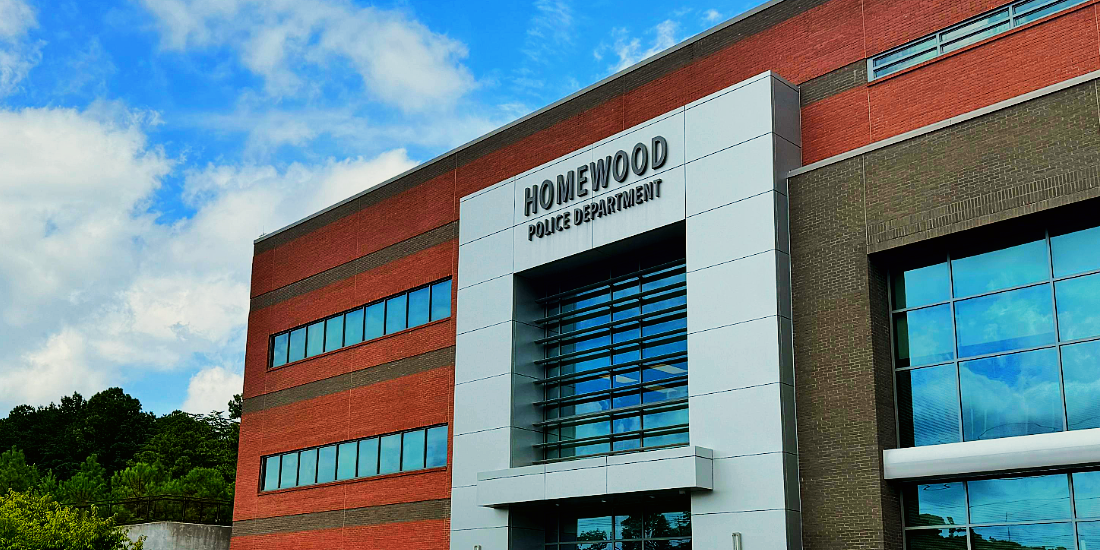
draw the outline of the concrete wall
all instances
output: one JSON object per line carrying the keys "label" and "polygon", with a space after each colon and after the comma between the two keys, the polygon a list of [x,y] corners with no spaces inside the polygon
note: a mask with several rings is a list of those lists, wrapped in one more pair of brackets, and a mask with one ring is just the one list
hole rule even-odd
{"label": "concrete wall", "polygon": [[146,537],[144,544],[144,550],[229,550],[232,528],[227,526],[194,524],[173,522],[156,522],[127,526],[123,527],[132,541],[142,536]]}

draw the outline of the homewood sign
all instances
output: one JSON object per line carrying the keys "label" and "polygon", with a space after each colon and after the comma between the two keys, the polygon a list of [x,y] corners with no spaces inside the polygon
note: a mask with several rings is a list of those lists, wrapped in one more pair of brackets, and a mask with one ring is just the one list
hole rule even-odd
{"label": "homewood sign", "polygon": [[623,150],[555,176],[557,181],[547,180],[524,189],[524,205],[525,217],[537,216],[539,210],[551,210],[557,205],[562,205],[594,195],[589,203],[545,218],[528,225],[528,239],[542,238],[584,223],[588,223],[659,198],[662,180],[658,178],[648,182],[626,187],[605,195],[596,200],[594,196],[610,187],[612,178],[619,183],[625,182],[631,172],[640,177],[650,170],[656,170],[664,166],[668,158],[668,142],[663,136],[655,136],[649,144],[637,143],[629,154]]}

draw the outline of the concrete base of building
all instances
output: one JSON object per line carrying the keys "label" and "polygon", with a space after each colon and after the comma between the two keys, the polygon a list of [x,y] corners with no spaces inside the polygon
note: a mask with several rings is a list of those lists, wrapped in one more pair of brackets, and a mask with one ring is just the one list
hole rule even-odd
{"label": "concrete base of building", "polygon": [[197,524],[173,522],[154,522],[127,526],[124,527],[130,539],[136,541],[139,537],[145,536],[144,550],[229,550],[232,528],[227,526]]}

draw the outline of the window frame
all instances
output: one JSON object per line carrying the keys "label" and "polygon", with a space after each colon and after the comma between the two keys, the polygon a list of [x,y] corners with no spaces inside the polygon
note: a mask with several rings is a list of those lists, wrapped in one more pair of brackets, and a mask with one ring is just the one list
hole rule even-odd
{"label": "window frame", "polygon": [[[1052,17],[1084,4],[1090,0],[1048,0],[1019,14],[1018,8],[1033,0],[1018,0],[1009,5],[1000,7],[970,18],[941,30],[921,37],[868,58],[867,63],[867,74],[868,82],[873,82],[974,44],[1003,34],[1015,29]],[[945,42],[944,36],[974,23],[1006,14],[1007,19]],[[876,67],[876,61],[884,59],[930,40],[934,43],[919,51]],[[1004,28],[988,36],[952,49],[944,48],[998,26],[1004,26]],[[1033,20],[1021,21],[1024,17],[1063,1],[1068,1],[1068,5]],[[907,64],[930,51],[936,52],[932,57]],[[897,66],[891,71],[878,74],[881,70]]]}
{"label": "window frame", "polygon": [[[314,487],[394,475],[414,473],[449,468],[450,452],[451,424],[441,423],[399,431],[346,440],[261,456],[258,494],[265,494],[283,490]],[[405,450],[404,445],[406,433],[424,432],[421,456],[422,467],[408,470],[404,469]],[[382,437],[398,436],[398,471],[382,473],[380,468],[382,459],[381,444]],[[444,428],[444,444],[446,451],[443,465],[428,466],[429,432]],[[360,450],[363,441],[377,440],[373,474],[360,475]],[[355,468],[354,475],[350,478],[340,479],[339,474],[341,455],[341,448],[353,442],[356,455],[354,461]],[[320,450],[333,447],[335,454],[333,460],[333,480],[319,482]],[[301,454],[309,452],[315,453],[313,482],[304,486],[301,482]],[[295,482],[293,486],[282,487],[282,470],[287,455],[295,455]],[[267,489],[268,460],[278,456],[278,470],[275,488]]]}
{"label": "window frame", "polygon": [[[534,364],[544,371],[545,378],[536,382],[544,395],[534,405],[542,410],[542,419],[534,425],[543,432],[543,441],[534,445],[541,457],[536,464],[688,445],[688,421],[647,429],[644,419],[656,413],[686,411],[688,406],[686,391],[689,367],[686,346],[686,326],[645,335],[644,326],[682,320],[686,325],[687,305],[686,260],[679,258],[644,267],[571,289],[552,293],[535,301],[545,312],[535,323],[545,329],[546,335],[534,341],[543,354]],[[654,380],[644,380],[643,371],[664,362],[684,365],[685,372]],[[568,439],[562,436],[561,430],[608,422],[606,433]],[[606,400],[610,403],[607,409],[561,416],[561,407]],[[676,390],[682,386],[685,396],[646,402],[645,392],[660,388]],[[562,367],[605,358],[608,365],[561,374]],[[576,394],[576,384],[609,377],[607,387]],[[685,349],[646,357],[644,350],[682,342]],[[572,343],[606,337],[607,343],[583,349],[561,350]],[[646,445],[646,439],[682,435],[686,441]],[[628,384],[613,384],[615,374],[638,374],[637,380]],[[637,429],[616,430],[616,420],[637,419]],[[576,455],[575,449],[606,444],[606,450]],[[615,398],[638,396],[638,403],[615,407]],[[636,354],[638,358],[616,362],[615,355]],[[598,324],[577,327],[586,320],[604,317]],[[662,307],[667,301],[681,299],[685,303]],[[616,333],[628,333],[624,340],[615,341]],[[566,396],[561,389],[571,386],[573,392]],[[573,449],[571,456],[561,456],[565,449]],[[657,307],[646,312],[647,304]],[[588,299],[596,302],[581,306]],[[617,449],[619,442],[628,446]]]}
{"label": "window frame", "polygon": [[[1042,237],[1046,247],[1047,278],[1010,287],[960,297],[956,296],[953,261],[957,259],[953,247],[947,246],[940,258],[947,262],[947,273],[948,295],[946,300],[899,308],[894,308],[895,278],[898,274],[918,267],[903,269],[890,266],[887,276],[887,304],[889,315],[891,362],[893,380],[895,423],[898,447],[902,449],[902,438],[898,375],[902,372],[949,366],[954,367],[958,432],[956,442],[981,441],[966,439],[965,407],[963,400],[963,382],[960,365],[967,362],[1043,350],[1055,349],[1057,354],[1060,396],[1062,407],[1062,432],[1072,431],[1067,400],[1063,351],[1065,347],[1100,341],[1100,333],[1090,336],[1073,339],[1063,339],[1058,312],[1057,283],[1100,275],[1100,267],[1056,277],[1054,269],[1054,249],[1051,239],[1081,231],[1086,231],[1095,227],[1076,228],[1053,235],[1049,225],[1043,228]],[[959,353],[958,326],[955,303],[1044,286],[1048,286],[1051,294],[1051,310],[1054,339],[1051,343],[1010,349],[970,356],[963,356]],[[945,306],[950,305],[953,359],[912,366],[898,367],[897,328],[895,320],[899,314]],[[1016,245],[1011,245],[985,250],[982,254],[1007,249]]]}
{"label": "window frame", "polygon": [[[408,289],[402,292],[369,302],[336,314],[330,315],[268,335],[267,370],[279,369],[323,355],[368,342],[394,334],[424,326],[453,317],[453,311],[448,308],[448,317],[433,318],[431,305],[432,292],[437,285],[453,280],[451,276]],[[410,293],[428,289],[428,321],[415,326],[408,326],[408,303]],[[405,327],[399,330],[388,331],[389,308],[387,306],[389,300],[405,297]],[[358,342],[347,344],[347,315],[359,310],[363,310],[363,338]],[[367,338],[367,308],[382,305],[382,335]],[[342,318],[341,345],[330,350],[326,348],[329,321],[337,318]],[[290,360],[291,334],[300,329],[306,330],[303,344],[304,356],[299,359]],[[309,328],[320,323],[321,352],[313,355],[309,354],[310,345]],[[275,339],[285,335],[287,339],[286,354],[286,361],[275,366],[275,356],[276,352]]]}

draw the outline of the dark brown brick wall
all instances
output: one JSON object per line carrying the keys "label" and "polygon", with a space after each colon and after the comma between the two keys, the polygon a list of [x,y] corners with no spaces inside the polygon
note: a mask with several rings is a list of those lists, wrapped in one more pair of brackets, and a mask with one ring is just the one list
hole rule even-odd
{"label": "dark brown brick wall", "polygon": [[790,180],[790,205],[796,373],[804,547],[808,550],[902,548],[900,506],[895,486],[882,480],[881,451],[897,446],[886,280],[890,257],[943,244],[945,239],[966,239],[978,226],[991,230],[1040,220],[1022,217],[1100,196],[1100,98],[1095,81],[1048,95],[800,175]]}

